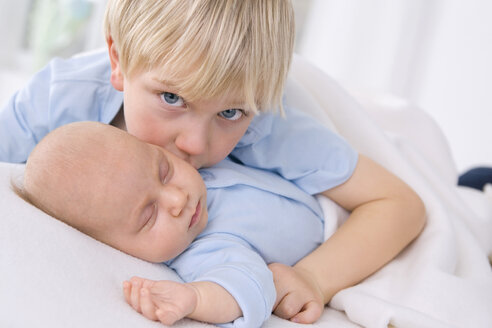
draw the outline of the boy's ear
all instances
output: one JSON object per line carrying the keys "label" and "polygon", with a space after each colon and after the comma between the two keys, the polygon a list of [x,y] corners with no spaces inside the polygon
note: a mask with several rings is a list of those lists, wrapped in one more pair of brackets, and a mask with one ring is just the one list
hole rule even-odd
{"label": "boy's ear", "polygon": [[107,37],[107,43],[108,49],[111,65],[111,76],[110,81],[114,88],[119,91],[124,91],[124,78],[121,69],[117,50],[111,37]]}

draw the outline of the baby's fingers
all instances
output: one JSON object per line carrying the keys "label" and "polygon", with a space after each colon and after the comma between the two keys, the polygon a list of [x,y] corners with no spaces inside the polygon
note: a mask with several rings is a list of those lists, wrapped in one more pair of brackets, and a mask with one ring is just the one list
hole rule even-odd
{"label": "baby's fingers", "polygon": [[140,296],[140,303],[141,313],[147,318],[154,321],[158,320],[158,318],[156,314],[156,308],[154,304],[151,299],[149,290],[145,286],[141,289]]}
{"label": "baby's fingers", "polygon": [[170,311],[166,311],[159,309],[156,312],[157,318],[158,316],[159,321],[165,325],[171,326],[172,325],[177,321],[183,318],[181,317],[180,317],[174,312]]}
{"label": "baby's fingers", "polygon": [[123,291],[125,299],[126,302],[130,305],[131,305],[131,301],[130,297],[131,293],[131,283],[128,281],[124,281],[123,284]]}
{"label": "baby's fingers", "polygon": [[130,281],[132,286],[131,287],[130,300],[130,304],[137,312],[141,313],[140,298],[141,289],[143,281],[141,278],[136,277],[132,277]]}

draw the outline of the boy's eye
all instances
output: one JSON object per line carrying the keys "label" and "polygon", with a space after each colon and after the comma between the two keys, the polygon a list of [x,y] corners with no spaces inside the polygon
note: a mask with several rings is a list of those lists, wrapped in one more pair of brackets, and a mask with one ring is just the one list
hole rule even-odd
{"label": "boy's eye", "polygon": [[220,116],[228,120],[233,121],[240,119],[244,114],[244,111],[240,109],[228,109],[219,113]]}
{"label": "boy's eye", "polygon": [[161,92],[161,97],[163,100],[163,101],[172,106],[177,106],[175,107],[183,106],[184,102],[182,98],[178,95],[173,93],[167,92],[163,92],[162,94]]}

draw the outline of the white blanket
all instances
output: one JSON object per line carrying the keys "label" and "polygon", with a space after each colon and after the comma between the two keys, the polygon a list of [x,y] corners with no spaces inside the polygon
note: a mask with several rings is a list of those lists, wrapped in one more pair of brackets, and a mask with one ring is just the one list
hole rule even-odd
{"label": "white blanket", "polygon": [[365,106],[358,104],[325,75],[307,63],[298,59],[293,68],[293,75],[298,83],[297,87],[304,87],[339,132],[362,153],[376,160],[403,179],[417,191],[426,205],[428,217],[427,225],[419,238],[392,262],[357,286],[339,292],[330,303],[331,307],[345,312],[352,321],[367,327],[384,327],[391,323],[397,327],[492,327],[492,274],[488,257],[492,250],[492,197],[480,192],[456,186],[457,174],[446,142],[439,129],[430,118],[417,108],[391,97],[370,100],[359,98]]}
{"label": "white blanket", "polygon": [[[357,286],[338,292],[314,327],[386,327],[391,324],[397,327],[492,327],[492,273],[487,257],[492,251],[492,196],[469,189],[455,187],[456,172],[446,141],[433,121],[420,110],[390,97],[374,98],[357,97],[363,107],[325,75],[297,57],[293,66],[292,77],[287,88],[288,102],[300,105],[322,122],[336,129],[361,152],[375,159],[409,183],[420,195],[426,204],[428,215],[427,225],[420,237],[392,262]],[[20,177],[24,166],[0,163],[0,327],[160,327],[135,312],[124,301],[121,288],[121,282],[136,274],[153,279],[180,279],[163,265],[150,264],[117,251],[84,235],[23,202],[9,188],[10,176]],[[326,216],[337,215],[342,221],[346,214],[331,202],[321,199]],[[264,327],[306,327],[273,316]],[[209,325],[186,319],[178,322],[177,327],[205,327]],[[326,227],[327,236],[337,227]]]}

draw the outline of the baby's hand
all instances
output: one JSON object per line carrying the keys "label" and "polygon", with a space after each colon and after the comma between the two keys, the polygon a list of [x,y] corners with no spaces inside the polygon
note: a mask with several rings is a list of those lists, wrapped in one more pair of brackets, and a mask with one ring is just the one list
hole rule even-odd
{"label": "baby's hand", "polygon": [[166,325],[171,325],[190,314],[195,310],[197,303],[197,293],[195,288],[190,285],[171,281],[155,281],[137,277],[133,277],[130,281],[123,282],[123,288],[126,302],[132,306],[135,310],[151,320],[158,321]]}
{"label": "baby's hand", "polygon": [[297,268],[278,263],[273,263],[268,266],[272,272],[274,277],[274,281],[277,293],[277,298],[274,307],[274,314],[284,319],[290,320],[294,322],[307,324],[312,323],[319,319],[324,308],[323,295],[321,290],[316,282],[307,271]]}

